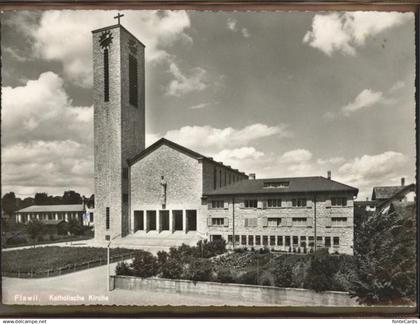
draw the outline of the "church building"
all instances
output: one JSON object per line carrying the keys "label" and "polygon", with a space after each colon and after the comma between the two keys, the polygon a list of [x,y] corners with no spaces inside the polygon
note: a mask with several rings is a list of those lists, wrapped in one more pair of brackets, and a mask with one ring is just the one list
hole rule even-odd
{"label": "church building", "polygon": [[95,211],[95,239],[100,242],[117,239],[124,244],[156,242],[162,246],[193,244],[202,239],[214,240],[225,239],[229,247],[268,247],[275,250],[302,252],[326,246],[332,252],[353,254],[353,201],[359,190],[332,180],[331,177],[316,177],[255,179],[255,175],[243,172],[163,138],[145,149],[145,46],[119,23],[93,31],[94,99]]}

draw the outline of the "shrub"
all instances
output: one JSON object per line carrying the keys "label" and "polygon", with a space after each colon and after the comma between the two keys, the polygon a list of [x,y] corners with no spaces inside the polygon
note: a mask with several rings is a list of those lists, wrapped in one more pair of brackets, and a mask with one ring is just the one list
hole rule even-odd
{"label": "shrub", "polygon": [[8,240],[7,238],[7,244],[10,245],[15,245],[24,244],[28,243],[26,238],[24,236],[20,235],[12,237],[11,236]]}
{"label": "shrub", "polygon": [[144,278],[154,276],[157,274],[158,270],[158,265],[157,258],[147,251],[143,251],[141,250],[136,253],[136,254],[133,260],[132,266],[133,272],[134,275],[140,277]]}
{"label": "shrub", "polygon": [[231,271],[227,269],[222,269],[217,272],[217,281],[224,283],[233,283],[235,282],[235,278]]}
{"label": "shrub", "polygon": [[157,260],[159,272],[161,272],[161,270],[164,265],[168,260],[169,258],[169,254],[165,251],[158,251],[157,254]]}
{"label": "shrub", "polygon": [[312,255],[310,260],[310,264],[307,275],[305,279],[305,288],[309,288],[314,290],[318,292],[333,289],[333,281],[331,280],[337,271],[338,267],[339,259],[336,257],[331,257],[328,253],[328,249],[319,249]]}
{"label": "shrub", "polygon": [[205,241],[200,240],[197,244],[195,250],[195,254],[197,257],[208,258],[214,257],[214,256],[222,254],[226,252],[226,241],[224,240],[217,240],[211,241],[203,240]]}
{"label": "shrub", "polygon": [[116,271],[115,269],[117,275],[125,275],[129,276],[132,275],[133,272],[128,263],[124,262],[119,262],[116,267]]}
{"label": "shrub", "polygon": [[254,270],[243,273],[237,277],[236,282],[242,284],[256,285],[258,281],[257,278],[257,272]]}
{"label": "shrub", "polygon": [[293,277],[292,276],[292,266],[286,262],[286,258],[281,258],[277,259],[273,270],[274,284],[279,287],[289,287],[291,286]]}
{"label": "shrub", "polygon": [[68,231],[73,235],[82,235],[84,231],[84,229],[82,225],[78,219],[72,218],[74,219],[70,219],[68,223]]}
{"label": "shrub", "polygon": [[210,261],[206,259],[193,259],[191,263],[190,263],[188,267],[185,275],[185,279],[196,281],[208,281],[211,279],[212,271],[212,265]]}
{"label": "shrub", "polygon": [[166,260],[160,267],[160,271],[161,275],[162,278],[173,279],[180,279],[182,278],[183,270],[184,268],[182,263],[177,260],[171,258]]}

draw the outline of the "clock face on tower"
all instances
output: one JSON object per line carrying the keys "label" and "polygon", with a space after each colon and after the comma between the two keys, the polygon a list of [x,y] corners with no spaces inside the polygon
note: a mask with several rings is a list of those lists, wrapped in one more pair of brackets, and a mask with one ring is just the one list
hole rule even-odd
{"label": "clock face on tower", "polygon": [[106,31],[102,33],[99,40],[100,46],[103,48],[108,48],[109,46],[112,42],[112,35],[110,31]]}

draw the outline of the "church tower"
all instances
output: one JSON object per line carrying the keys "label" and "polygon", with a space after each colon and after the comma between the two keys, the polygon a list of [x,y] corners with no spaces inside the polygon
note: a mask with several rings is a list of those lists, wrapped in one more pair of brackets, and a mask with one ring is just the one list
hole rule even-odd
{"label": "church tower", "polygon": [[95,240],[102,241],[127,235],[129,231],[129,172],[127,160],[145,149],[145,66],[144,45],[138,40],[119,23],[120,14],[118,15],[118,24],[92,31],[93,37],[94,115],[94,159],[95,181]]}

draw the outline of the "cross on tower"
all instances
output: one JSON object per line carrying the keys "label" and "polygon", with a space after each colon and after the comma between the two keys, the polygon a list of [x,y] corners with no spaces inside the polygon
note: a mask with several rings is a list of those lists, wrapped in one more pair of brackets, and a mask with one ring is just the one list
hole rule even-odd
{"label": "cross on tower", "polygon": [[124,14],[122,14],[118,13],[117,16],[116,16],[113,18],[118,20],[118,25],[120,25],[120,18],[124,16]]}

